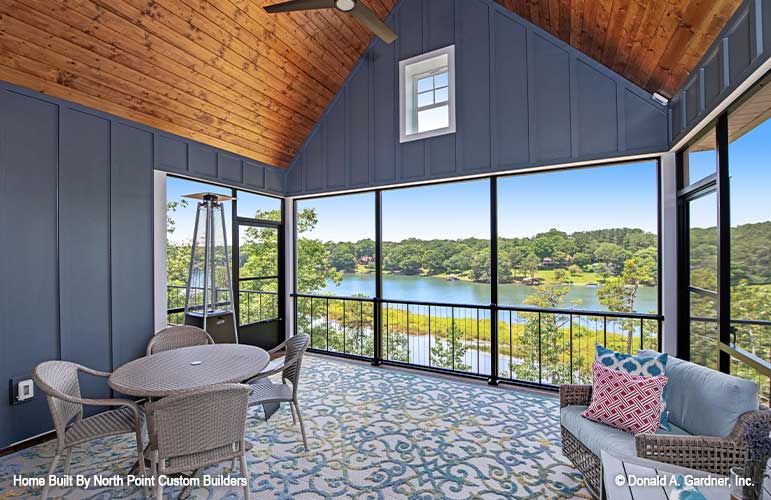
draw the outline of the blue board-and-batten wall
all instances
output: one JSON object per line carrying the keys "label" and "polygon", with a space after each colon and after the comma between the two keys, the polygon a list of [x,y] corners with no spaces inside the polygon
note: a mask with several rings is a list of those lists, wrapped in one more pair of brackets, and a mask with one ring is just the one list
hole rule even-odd
{"label": "blue board-and-batten wall", "polygon": [[[285,172],[250,160],[23,88],[0,82],[0,267],[0,376],[5,392],[0,402],[0,448],[53,429],[44,397],[38,393],[34,401],[11,407],[9,379],[29,376],[34,365],[47,359],[67,359],[107,372],[142,355],[153,330],[153,169],[157,169],[272,194],[283,195]],[[84,379],[84,393],[98,397],[110,394],[102,380]]]}
{"label": "blue board-and-batten wall", "polygon": [[[561,41],[490,0],[400,0],[387,20],[400,36],[391,46],[375,40],[368,48],[293,161],[287,176],[287,194],[292,196],[405,183],[664,151],[668,148],[668,124],[666,108],[652,100],[650,94]],[[398,61],[454,43],[456,48],[457,133],[400,144],[398,117]]]}

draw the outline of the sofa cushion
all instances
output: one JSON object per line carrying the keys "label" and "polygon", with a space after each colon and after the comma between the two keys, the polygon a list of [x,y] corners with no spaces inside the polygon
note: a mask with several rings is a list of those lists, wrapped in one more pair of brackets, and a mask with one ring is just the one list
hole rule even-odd
{"label": "sofa cushion", "polygon": [[[601,423],[594,422],[582,417],[582,413],[589,407],[585,405],[573,405],[561,408],[561,424],[596,455],[600,457],[600,451],[604,449],[617,455],[636,455],[635,441],[634,434],[628,433]],[[671,425],[669,430],[657,429],[656,435],[690,435],[687,431],[675,425]]]}
{"label": "sofa cushion", "polygon": [[[740,416],[744,413],[758,409],[758,388],[755,382],[730,375],[670,356],[667,365],[667,375],[669,379],[664,395],[669,413],[670,422],[686,430],[693,435],[725,437],[731,432]],[[640,351],[638,355],[657,355],[656,351]]]}
{"label": "sofa cushion", "polygon": [[589,407],[585,405],[564,406],[561,410],[561,424],[572,434],[596,455],[599,457],[602,449],[610,451],[617,455],[636,455],[634,434],[632,434],[585,418],[581,415]]}

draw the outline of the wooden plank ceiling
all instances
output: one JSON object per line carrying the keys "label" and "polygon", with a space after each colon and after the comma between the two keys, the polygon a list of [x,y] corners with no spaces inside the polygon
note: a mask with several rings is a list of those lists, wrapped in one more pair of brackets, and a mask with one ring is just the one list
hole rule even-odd
{"label": "wooden plank ceiling", "polygon": [[[371,35],[349,16],[329,10],[268,16],[260,7],[274,0],[1,0],[0,5],[0,79],[69,100],[280,167],[286,167],[370,41]],[[501,4],[548,31],[646,89],[673,95],[741,1],[735,0],[498,0]],[[362,0],[384,19],[398,0]]]}
{"label": "wooden plank ceiling", "polygon": [[743,0],[496,0],[501,4],[537,25],[641,87],[651,92],[659,92],[668,97],[674,95]]}

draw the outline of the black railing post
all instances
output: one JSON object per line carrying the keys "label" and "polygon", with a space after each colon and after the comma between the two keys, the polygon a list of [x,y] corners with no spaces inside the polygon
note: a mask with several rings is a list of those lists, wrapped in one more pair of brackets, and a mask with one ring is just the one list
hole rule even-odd
{"label": "black railing post", "polygon": [[[718,337],[721,344],[730,345],[730,316],[731,312],[730,303],[731,275],[730,240],[730,225],[729,166],[728,145],[729,141],[728,130],[728,116],[724,112],[717,120],[715,132],[716,136],[717,169],[718,251]],[[719,348],[718,368],[721,372],[730,373],[730,355]]]}
{"label": "black railing post", "polygon": [[490,326],[491,356],[490,377],[488,381],[489,385],[498,385],[499,365],[498,324],[498,305],[499,301],[498,292],[498,220],[497,193],[497,177],[491,177],[490,180],[490,248],[490,279],[491,283],[490,294],[491,301],[490,308]]}
{"label": "black railing post", "polygon": [[383,261],[382,248],[382,192],[378,190],[375,194],[375,291],[373,320],[374,348],[373,359],[372,364],[376,366],[380,365],[382,361],[382,268]]}

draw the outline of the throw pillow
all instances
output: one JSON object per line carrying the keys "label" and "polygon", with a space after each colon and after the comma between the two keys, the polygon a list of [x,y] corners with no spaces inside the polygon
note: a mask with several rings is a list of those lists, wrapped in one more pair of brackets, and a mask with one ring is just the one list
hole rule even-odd
{"label": "throw pillow", "polygon": [[654,433],[659,425],[661,409],[661,396],[667,381],[667,376],[656,376],[646,377],[633,375],[606,367],[599,361],[594,361],[593,366],[594,379],[592,395],[589,407],[582,414],[585,418],[611,426],[631,433]]}
{"label": "throw pillow", "polygon": [[[668,354],[658,354],[654,356],[649,355],[645,356],[634,356],[629,354],[621,353],[606,348],[600,344],[596,344],[596,355],[595,359],[599,361],[606,367],[626,372],[633,375],[644,376],[655,376],[666,375],[666,365],[668,358]],[[671,430],[668,417],[669,413],[666,408],[666,403],[662,395],[662,410],[661,414],[660,427],[666,430]]]}
{"label": "throw pillow", "polygon": [[677,474],[675,477],[675,485],[670,496],[670,500],[708,500],[698,489],[691,485],[686,485],[685,477],[681,474]]}

